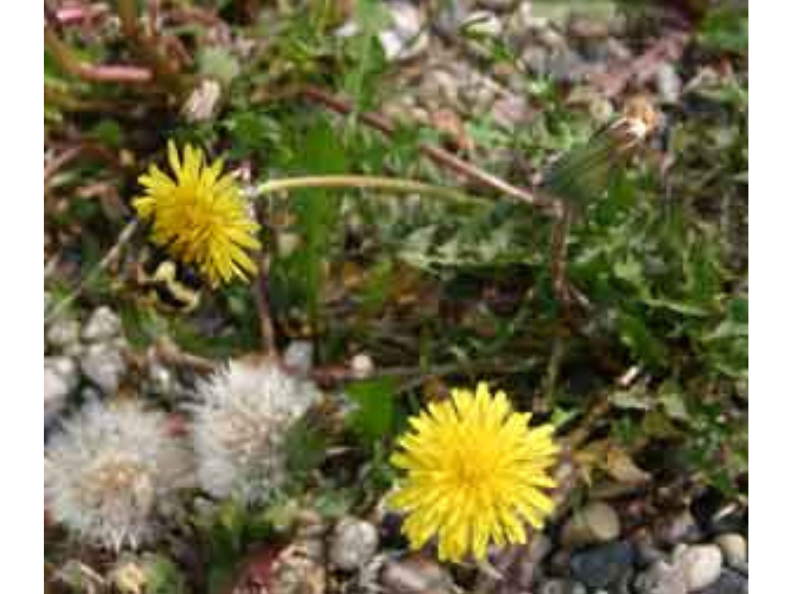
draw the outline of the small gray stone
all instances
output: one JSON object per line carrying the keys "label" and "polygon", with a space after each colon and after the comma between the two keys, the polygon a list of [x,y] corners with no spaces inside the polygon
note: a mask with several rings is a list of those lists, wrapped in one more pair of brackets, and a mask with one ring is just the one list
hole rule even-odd
{"label": "small gray stone", "polygon": [[717,581],[708,587],[700,591],[698,594],[748,594],[748,579],[739,573],[726,568],[721,573]]}
{"label": "small gray stone", "polygon": [[561,541],[565,546],[573,548],[591,544],[603,543],[618,538],[621,531],[619,517],[610,505],[602,502],[592,502],[576,512],[569,518],[562,528]]}
{"label": "small gray stone", "polygon": [[746,540],[739,533],[727,533],[718,536],[715,540],[715,544],[721,549],[727,565],[743,573],[747,572],[748,553]]}
{"label": "small gray stone", "polygon": [[572,589],[574,582],[558,578],[554,578],[549,580],[548,580],[541,585],[538,590],[538,594],[571,594]]}
{"label": "small gray stone", "polygon": [[663,63],[657,69],[655,73],[655,84],[659,94],[660,99],[665,103],[677,103],[680,98],[683,85],[682,81],[675,67],[669,63]]}
{"label": "small gray stone", "polygon": [[405,61],[421,55],[428,47],[429,43],[428,35],[424,27],[424,18],[419,8],[410,2],[400,0],[387,4],[391,19],[391,26],[378,34],[378,38],[388,61]]}
{"label": "small gray stone", "polygon": [[181,394],[174,372],[160,362],[154,360],[148,368],[148,376],[149,384],[148,388],[154,393],[170,398],[178,398]]}
{"label": "small gray stone", "polygon": [[634,549],[629,542],[612,542],[581,550],[572,554],[570,561],[570,568],[573,576],[590,588],[603,588],[617,583],[624,574],[630,571],[635,557]]}
{"label": "small gray stone", "polygon": [[552,549],[553,545],[550,539],[544,534],[540,532],[536,532],[530,539],[528,546],[528,558],[534,563],[540,563],[545,559]]}
{"label": "small gray stone", "polygon": [[375,554],[379,543],[379,539],[376,528],[368,522],[352,517],[347,517],[340,520],[333,533],[329,553],[331,563],[339,569],[349,571],[361,569],[368,564]]}
{"label": "small gray stone", "polygon": [[83,340],[90,342],[104,342],[118,336],[121,332],[122,327],[120,318],[107,306],[100,306],[94,311],[83,329],[82,336]]}
{"label": "small gray stone", "polygon": [[548,49],[540,46],[530,45],[523,50],[521,56],[521,60],[531,72],[539,76],[545,76],[548,72],[548,66],[550,53]]}
{"label": "small gray stone", "polygon": [[443,568],[432,560],[420,557],[409,557],[405,559],[388,561],[385,565],[380,576],[380,581],[385,591],[391,594],[448,594],[456,591],[453,581]]}
{"label": "small gray stone", "polygon": [[300,373],[309,373],[313,364],[313,345],[310,341],[300,340],[295,340],[290,343],[285,350],[283,358],[286,365]]}
{"label": "small gray stone", "polygon": [[80,329],[80,325],[77,320],[61,318],[54,321],[49,327],[46,334],[47,340],[51,346],[62,349],[79,342]]}
{"label": "small gray stone", "polygon": [[350,365],[355,377],[361,379],[370,377],[374,370],[374,363],[370,355],[366,353],[359,353],[352,357]]}
{"label": "small gray stone", "polygon": [[530,112],[528,102],[524,97],[511,94],[495,101],[492,106],[492,116],[494,121],[505,128],[514,127],[525,122],[528,118]]}
{"label": "small gray stone", "polygon": [[79,382],[79,377],[76,363],[70,357],[46,357],[44,364],[44,416],[45,424],[50,422],[64,407],[69,393],[76,388]]}
{"label": "small gray stone", "polygon": [[566,83],[578,83],[582,81],[586,68],[584,61],[574,50],[566,49],[561,51],[551,52],[547,64],[548,74],[559,82]]}
{"label": "small gray stone", "polygon": [[638,566],[642,568],[651,566],[658,561],[665,559],[665,554],[657,547],[651,534],[647,531],[640,531],[634,536],[633,541],[636,549]]}
{"label": "small gray stone", "polygon": [[438,29],[442,33],[449,36],[458,34],[458,32],[467,18],[471,8],[470,4],[470,0],[458,0],[454,2],[443,2],[437,14],[434,18],[434,24]]}
{"label": "small gray stone", "polygon": [[126,370],[126,365],[120,349],[110,345],[100,344],[94,344],[87,348],[80,361],[80,367],[83,373],[87,377],[108,396],[117,390],[121,378]]}
{"label": "small gray stone", "polygon": [[687,508],[672,515],[662,519],[656,527],[655,533],[659,543],[671,547],[681,542],[686,543],[695,542],[701,538],[701,532],[692,514]]}
{"label": "small gray stone", "polygon": [[687,585],[682,571],[679,566],[670,564],[662,560],[654,562],[650,568],[637,576],[634,585],[635,592],[638,594],[687,594]]}
{"label": "small gray stone", "polygon": [[723,558],[720,548],[715,545],[693,545],[689,547],[680,544],[672,555],[674,561],[680,565],[689,592],[695,592],[705,588],[717,581],[722,569]]}

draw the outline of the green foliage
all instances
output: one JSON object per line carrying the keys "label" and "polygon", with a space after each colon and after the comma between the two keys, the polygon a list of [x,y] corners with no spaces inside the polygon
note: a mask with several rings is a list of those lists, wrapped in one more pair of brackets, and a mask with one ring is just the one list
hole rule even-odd
{"label": "green foliage", "polygon": [[358,407],[348,416],[348,423],[351,429],[360,437],[364,444],[371,446],[390,435],[394,429],[395,413],[395,381],[389,377],[358,381],[346,387],[346,394]]}
{"label": "green foliage", "polygon": [[189,591],[186,579],[177,566],[167,557],[160,555],[151,555],[146,557],[144,566],[145,580],[145,594],[187,594]]}
{"label": "green foliage", "polygon": [[708,11],[699,27],[698,34],[700,43],[705,47],[713,51],[725,51],[747,56],[748,52],[748,7],[723,6]]}

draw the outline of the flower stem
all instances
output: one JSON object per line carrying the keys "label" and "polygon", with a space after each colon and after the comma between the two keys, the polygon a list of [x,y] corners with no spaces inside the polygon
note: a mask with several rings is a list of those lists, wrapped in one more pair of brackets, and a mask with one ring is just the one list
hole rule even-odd
{"label": "flower stem", "polygon": [[331,175],[296,177],[269,181],[262,184],[258,187],[258,193],[262,195],[297,189],[316,188],[374,189],[400,193],[413,193],[433,196],[439,198],[467,202],[484,202],[483,200],[453,189],[405,179],[362,175],[348,175]]}

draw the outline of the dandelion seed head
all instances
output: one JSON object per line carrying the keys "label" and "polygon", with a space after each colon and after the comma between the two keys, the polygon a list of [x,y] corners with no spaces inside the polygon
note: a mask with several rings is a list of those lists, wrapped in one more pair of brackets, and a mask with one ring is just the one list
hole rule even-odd
{"label": "dandelion seed head", "polygon": [[177,491],[192,484],[191,458],[183,443],[169,433],[167,419],[164,413],[144,409],[137,401],[127,400],[106,404],[96,401],[89,402],[74,416],[65,420],[62,429],[52,437],[48,445],[45,488],[48,510],[56,521],[63,524],[85,541],[117,551],[124,547],[135,548],[152,540],[158,533],[159,525],[155,518],[159,504],[168,500],[174,501]]}
{"label": "dandelion seed head", "polygon": [[271,361],[233,360],[226,368],[198,386],[198,403],[192,407],[194,449],[196,453],[198,481],[206,491],[218,498],[233,497],[247,503],[262,502],[282,485],[286,477],[284,443],[290,425],[308,409],[319,397],[319,392],[312,383],[300,380],[288,374],[277,364]]}

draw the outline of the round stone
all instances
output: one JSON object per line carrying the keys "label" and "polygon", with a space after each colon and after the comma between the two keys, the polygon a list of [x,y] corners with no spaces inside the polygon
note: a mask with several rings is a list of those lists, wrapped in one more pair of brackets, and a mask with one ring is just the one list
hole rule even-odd
{"label": "round stone", "polygon": [[689,591],[694,592],[705,588],[716,582],[721,573],[723,558],[720,548],[716,545],[696,545],[690,546],[680,545],[674,553],[674,560],[679,563]]}
{"label": "round stone", "polygon": [[376,528],[368,522],[352,517],[342,518],[336,526],[331,541],[329,553],[331,563],[339,569],[350,571],[363,568],[373,558],[379,543],[379,539]]}

